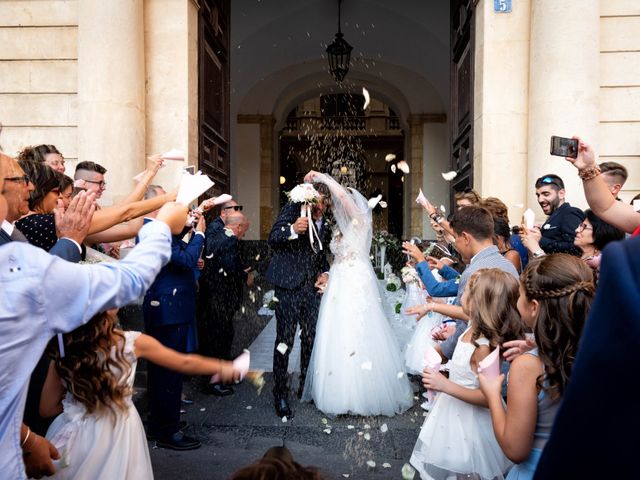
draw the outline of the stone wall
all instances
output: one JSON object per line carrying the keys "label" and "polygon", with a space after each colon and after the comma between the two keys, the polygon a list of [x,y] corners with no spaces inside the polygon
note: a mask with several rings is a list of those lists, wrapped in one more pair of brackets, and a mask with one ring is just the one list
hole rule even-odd
{"label": "stone wall", "polygon": [[627,201],[640,192],[640,2],[633,0],[600,0],[600,145],[599,152],[601,161],[614,161],[625,165],[629,171],[629,179],[620,194],[621,199]]}
{"label": "stone wall", "polygon": [[77,0],[44,0],[35,2],[27,0],[3,0],[0,4],[0,121],[3,125],[0,144],[7,153],[14,155],[24,146],[43,143],[55,144],[64,155],[71,169],[77,157],[77,59],[78,7]]}

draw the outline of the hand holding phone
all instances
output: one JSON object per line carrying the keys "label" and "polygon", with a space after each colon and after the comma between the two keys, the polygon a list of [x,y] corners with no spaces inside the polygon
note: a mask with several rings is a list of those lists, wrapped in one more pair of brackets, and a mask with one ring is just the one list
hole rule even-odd
{"label": "hand holding phone", "polygon": [[556,156],[573,158],[577,158],[578,154],[578,140],[570,138],[555,136],[551,136],[550,154]]}

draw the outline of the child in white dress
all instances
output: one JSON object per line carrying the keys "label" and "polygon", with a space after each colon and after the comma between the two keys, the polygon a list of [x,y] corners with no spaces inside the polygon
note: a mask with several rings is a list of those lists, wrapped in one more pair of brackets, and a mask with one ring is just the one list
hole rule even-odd
{"label": "child in white dress", "polygon": [[[132,402],[132,389],[138,357],[144,358],[166,368],[194,375],[219,375],[224,382],[240,378],[231,362],[189,354],[183,354],[165,347],[153,338],[139,332],[116,330],[115,310],[96,315],[87,324],[64,336],[64,357],[53,347],[55,370],[50,370],[47,382],[58,383],[60,391],[68,389],[61,403],[65,411],[54,420],[45,437],[56,446],[62,457],[52,478],[60,479],[125,480],[153,479],[153,474],[144,429],[138,413]],[[53,397],[50,401],[57,403],[61,399]]]}
{"label": "child in white dress", "polygon": [[488,355],[492,349],[506,341],[525,337],[516,306],[518,295],[518,281],[512,276],[499,269],[482,269],[471,276],[461,301],[470,318],[469,327],[460,337],[449,365],[449,379],[439,373],[423,372],[423,385],[428,389],[441,392],[423,426],[413,451],[410,462],[418,471],[422,479],[446,479],[460,475],[468,475],[475,479],[491,480],[503,478],[511,463],[503,453],[494,435],[490,415],[485,398],[478,388],[477,369],[478,363]]}

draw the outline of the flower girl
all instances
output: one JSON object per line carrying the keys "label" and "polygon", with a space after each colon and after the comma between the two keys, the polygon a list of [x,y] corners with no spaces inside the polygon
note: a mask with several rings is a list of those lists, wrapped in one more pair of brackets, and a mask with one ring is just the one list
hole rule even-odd
{"label": "flower girl", "polygon": [[491,414],[496,438],[507,457],[517,464],[509,473],[508,480],[532,480],[539,459],[551,431],[551,427],[570,378],[580,338],[590,307],[595,288],[591,269],[581,259],[565,254],[555,254],[528,264],[522,276],[518,309],[523,321],[534,330],[537,347],[514,359],[509,372],[508,403],[505,411],[500,392],[504,376],[489,378],[479,373],[480,387],[487,400]]}
{"label": "flower girl", "polygon": [[[183,354],[165,347],[153,338],[139,332],[117,330],[115,310],[98,314],[85,325],[64,336],[64,357],[57,348],[52,348],[56,370],[48,381],[60,381],[67,391],[62,403],[65,411],[54,420],[45,437],[57,447],[62,456],[53,478],[76,479],[153,479],[153,474],[143,425],[132,400],[132,390],[137,358],[144,358],[166,368],[193,375],[219,375],[224,382],[239,378],[231,362],[189,354]],[[57,403],[60,397],[51,400]]]}
{"label": "flower girl", "polygon": [[460,337],[449,365],[449,380],[440,373],[423,372],[423,384],[428,389],[441,392],[423,426],[409,462],[417,469],[423,479],[446,479],[458,475],[469,475],[476,479],[502,479],[511,464],[500,448],[492,430],[490,414],[483,394],[478,388],[477,370],[479,362],[487,356],[491,350],[506,341],[524,337],[524,332],[516,307],[518,296],[518,281],[509,274],[497,269],[482,269],[472,275],[462,298],[462,303],[470,318],[469,327]]}

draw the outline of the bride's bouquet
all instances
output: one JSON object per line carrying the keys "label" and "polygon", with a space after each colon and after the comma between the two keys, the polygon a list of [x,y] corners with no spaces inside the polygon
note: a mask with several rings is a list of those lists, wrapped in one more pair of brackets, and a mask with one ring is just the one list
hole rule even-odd
{"label": "bride's bouquet", "polygon": [[321,196],[310,183],[304,183],[296,186],[289,192],[286,194],[291,202],[301,204],[301,210],[300,217],[309,217],[308,233],[309,231],[309,241],[312,249],[316,254],[315,240],[317,240],[319,250],[323,249],[322,243],[317,232],[311,216],[311,206],[320,200]]}

